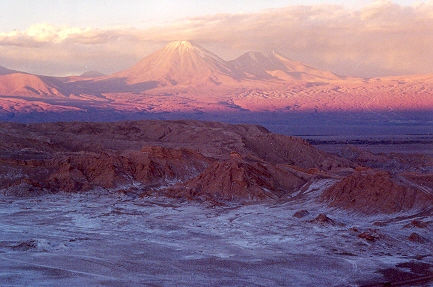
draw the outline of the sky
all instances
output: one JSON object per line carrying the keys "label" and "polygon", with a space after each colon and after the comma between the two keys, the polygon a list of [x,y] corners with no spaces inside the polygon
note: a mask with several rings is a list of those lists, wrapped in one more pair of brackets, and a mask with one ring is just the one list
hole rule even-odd
{"label": "sky", "polygon": [[[33,24],[42,23],[47,23],[58,25],[103,27],[120,25],[145,27],[156,23],[160,24],[174,19],[223,13],[242,13],[255,12],[265,9],[283,7],[291,5],[316,5],[321,3],[340,4],[350,7],[361,7],[366,1],[323,1],[311,0],[307,1],[281,0],[242,0],[238,1],[226,0],[213,1],[205,0],[189,0],[185,1],[173,0],[160,0],[156,1],[142,0],[130,0],[126,1],[112,0],[94,0],[90,1],[64,0],[40,0],[36,1],[26,0],[2,0],[0,4],[2,15],[0,22],[0,31],[6,32],[16,29],[25,29]],[[405,3],[410,1],[394,1]]]}
{"label": "sky", "polygon": [[33,73],[59,76],[77,74],[90,70],[112,73],[126,68],[173,40],[190,40],[229,60],[251,50],[263,51],[276,50],[289,57],[315,67],[332,71],[342,75],[369,77],[420,73],[433,73],[433,1],[381,0],[346,1],[290,0],[160,0],[156,1],[142,0],[117,1],[113,0],[37,0],[1,0],[0,5],[0,65],[10,68]]}

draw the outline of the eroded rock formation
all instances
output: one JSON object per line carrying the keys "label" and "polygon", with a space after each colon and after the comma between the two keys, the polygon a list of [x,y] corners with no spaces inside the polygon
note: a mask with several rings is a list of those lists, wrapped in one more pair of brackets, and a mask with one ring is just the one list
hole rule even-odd
{"label": "eroded rock formation", "polygon": [[330,185],[318,198],[331,206],[366,213],[390,213],[413,208],[428,208],[433,206],[430,174],[423,174],[418,171],[406,172],[385,171],[361,166],[372,163],[364,158],[371,157],[373,162],[384,162],[384,156],[359,155],[343,158],[320,151],[301,139],[272,133],[262,127],[253,125],[235,125],[213,122],[187,121],[137,121],[133,122],[95,123],[74,122],[66,123],[22,124],[0,123],[0,189],[2,193],[27,195],[50,192],[82,192],[99,188],[117,190],[124,192],[136,191],[143,195],[158,194],[172,197],[198,200],[227,201],[289,200],[295,193],[298,197],[308,190],[320,190],[320,187],[309,188],[312,184],[324,179],[329,179]]}

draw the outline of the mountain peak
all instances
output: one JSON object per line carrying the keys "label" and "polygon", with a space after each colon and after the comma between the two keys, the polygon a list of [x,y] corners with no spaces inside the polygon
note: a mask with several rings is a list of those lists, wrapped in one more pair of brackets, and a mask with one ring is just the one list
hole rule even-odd
{"label": "mountain peak", "polygon": [[87,71],[83,73],[79,76],[82,77],[90,78],[95,77],[99,77],[104,76],[104,74],[97,71]]}
{"label": "mountain peak", "polygon": [[266,58],[265,57],[262,52],[256,51],[249,51],[247,52],[242,56],[250,58],[251,60],[258,61],[260,59]]}
{"label": "mountain peak", "polygon": [[167,44],[164,49],[165,50],[170,53],[171,52],[176,52],[181,54],[186,53],[196,52],[200,52],[204,49],[196,45],[195,45],[189,41],[185,40],[181,40],[179,41],[174,41]]}
{"label": "mountain peak", "polygon": [[186,40],[169,42],[164,48],[146,57],[130,69],[117,73],[116,76],[126,78],[128,83],[139,83],[153,81],[158,82],[161,86],[186,85],[202,85],[206,84],[217,85],[224,83],[236,81],[238,75],[228,63],[213,53],[201,47]]}
{"label": "mountain peak", "polygon": [[231,61],[226,61],[206,49],[187,40],[169,42],[165,47],[144,58],[133,67],[115,74],[114,77],[122,78],[129,84],[152,82],[156,83],[161,87],[171,86],[238,85],[241,80],[276,81],[318,81],[338,78],[330,73],[314,69],[297,62],[292,61],[276,52],[266,53],[255,51],[250,51]]}
{"label": "mountain peak", "polygon": [[193,45],[190,41],[184,40],[180,40],[176,41],[173,41],[168,44],[167,47],[180,48],[180,47],[185,48],[192,48],[193,46]]}

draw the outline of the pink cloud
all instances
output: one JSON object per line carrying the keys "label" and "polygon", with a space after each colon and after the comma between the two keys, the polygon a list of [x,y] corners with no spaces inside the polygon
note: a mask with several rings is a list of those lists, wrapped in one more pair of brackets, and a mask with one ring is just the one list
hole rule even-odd
{"label": "pink cloud", "polygon": [[66,73],[68,64],[76,68],[88,66],[103,72],[111,72],[122,69],[170,41],[181,39],[193,40],[228,59],[248,50],[266,50],[275,49],[292,58],[323,69],[331,70],[340,74],[363,76],[370,76],[421,73],[433,73],[433,5],[431,1],[409,6],[401,6],[388,1],[378,1],[360,10],[351,10],[335,5],[301,6],[290,6],[283,9],[273,9],[251,14],[220,14],[186,19],[169,24],[148,29],[120,28],[95,29],[91,28],[59,27],[48,25],[35,25],[26,30],[0,34],[0,62],[12,64],[18,61],[32,61],[32,71],[43,73],[51,73],[49,69],[58,71],[60,68],[53,69],[55,61],[44,70],[43,63],[57,57]]}

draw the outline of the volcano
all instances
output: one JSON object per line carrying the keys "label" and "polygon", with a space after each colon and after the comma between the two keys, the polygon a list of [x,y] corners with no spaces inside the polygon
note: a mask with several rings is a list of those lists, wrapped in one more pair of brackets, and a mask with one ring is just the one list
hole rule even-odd
{"label": "volcano", "polygon": [[128,84],[134,84],[146,82],[158,82],[160,86],[200,86],[208,84],[215,85],[229,85],[244,84],[251,81],[258,82],[289,81],[322,81],[337,80],[342,78],[330,72],[319,70],[289,59],[275,51],[265,54],[255,51],[250,51],[231,61],[226,61],[215,54],[199,46],[188,41],[173,41],[160,50],[150,55],[131,68],[114,74],[109,78],[124,78]]}
{"label": "volcano", "polygon": [[19,118],[20,114],[42,111],[46,112],[59,110],[55,106],[70,110],[88,111],[94,109],[109,114],[111,110],[123,113],[141,113],[178,112],[182,113],[235,112],[243,111],[256,112],[344,112],[355,111],[360,112],[429,111],[433,109],[433,83],[431,75],[417,75],[366,79],[340,76],[329,71],[317,69],[297,61],[292,60],[275,51],[262,53],[255,51],[247,52],[235,59],[228,61],[190,41],[174,41],[145,58],[130,68],[105,76],[98,73],[86,73],[81,76],[69,77],[49,77],[11,70],[0,66],[0,116]]}
{"label": "volcano", "polygon": [[268,81],[274,79],[278,79],[284,81],[326,81],[339,80],[342,78],[331,72],[319,70],[308,66],[300,62],[294,61],[286,57],[275,51],[264,54],[260,52],[251,51],[242,55],[234,60],[230,61],[231,66],[238,70],[242,71],[243,75],[247,78],[255,80]]}
{"label": "volcano", "polygon": [[235,83],[241,79],[241,73],[235,69],[227,62],[211,52],[203,48],[188,41],[176,41],[170,43],[162,49],[146,57],[133,67],[115,74],[110,77],[124,78],[128,84],[133,84],[154,81],[158,82],[161,86],[192,85],[199,85],[208,84],[219,85],[225,83]]}

